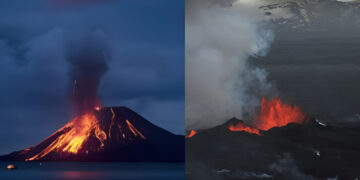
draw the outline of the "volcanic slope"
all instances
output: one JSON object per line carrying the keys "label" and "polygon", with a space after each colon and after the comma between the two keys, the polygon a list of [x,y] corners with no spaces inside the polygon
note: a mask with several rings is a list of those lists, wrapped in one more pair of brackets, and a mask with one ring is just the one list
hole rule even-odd
{"label": "volcanic slope", "polygon": [[154,125],[135,112],[125,107],[105,107],[88,113],[74,119],[39,144],[35,146],[3,156],[0,156],[0,160],[7,161],[100,161],[135,162],[184,162],[184,136],[173,134],[161,128]]}
{"label": "volcanic slope", "polygon": [[197,133],[190,138],[186,138],[186,175],[187,179],[197,179],[201,177],[206,177],[210,179],[321,179],[331,178],[344,179],[354,179],[360,176],[360,164],[360,126],[335,126],[325,124],[314,118],[310,118],[308,122],[303,124],[291,123],[282,127],[275,127],[266,131],[260,130],[261,135],[244,131],[232,131],[228,128],[233,124],[244,124],[243,121],[233,118],[224,124],[210,129],[202,130],[195,130]]}

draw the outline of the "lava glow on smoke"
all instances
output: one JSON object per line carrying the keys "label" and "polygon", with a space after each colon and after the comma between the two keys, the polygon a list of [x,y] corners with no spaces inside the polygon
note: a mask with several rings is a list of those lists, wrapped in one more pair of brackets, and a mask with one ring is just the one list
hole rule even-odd
{"label": "lava glow on smoke", "polygon": [[274,127],[280,127],[285,126],[290,123],[296,123],[300,124],[304,123],[308,120],[305,115],[299,107],[295,105],[292,106],[284,103],[278,98],[275,98],[269,101],[263,97],[262,100],[260,110],[260,114],[254,118],[253,122],[251,127],[243,123],[239,123],[234,125],[232,124],[227,128],[231,131],[244,131],[255,134],[261,135],[260,130],[266,131]]}

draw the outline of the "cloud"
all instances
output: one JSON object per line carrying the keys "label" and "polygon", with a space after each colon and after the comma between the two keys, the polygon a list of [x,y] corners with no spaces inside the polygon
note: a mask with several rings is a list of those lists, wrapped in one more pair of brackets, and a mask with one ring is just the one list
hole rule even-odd
{"label": "cloud", "polygon": [[189,8],[186,18],[186,93],[186,129],[207,128],[221,124],[225,121],[233,117],[244,119],[248,115],[253,113],[254,109],[259,105],[261,97],[270,93],[274,90],[273,86],[267,82],[267,71],[250,65],[248,61],[249,56],[265,56],[274,37],[272,32],[266,28],[256,13],[252,14],[250,9],[242,9],[242,6],[224,6],[215,4],[210,6],[199,3]]}
{"label": "cloud", "polygon": [[339,2],[353,2],[358,0],[336,0]]}

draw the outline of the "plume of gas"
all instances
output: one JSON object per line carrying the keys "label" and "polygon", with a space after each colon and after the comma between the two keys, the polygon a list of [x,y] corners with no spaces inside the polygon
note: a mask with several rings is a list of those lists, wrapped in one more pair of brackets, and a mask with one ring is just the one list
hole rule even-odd
{"label": "plume of gas", "polygon": [[273,85],[267,81],[267,72],[263,69],[254,66],[249,63],[249,56],[265,56],[269,49],[270,45],[274,38],[272,31],[267,29],[264,21],[259,14],[252,13],[251,6],[241,6],[241,4],[230,6],[222,4],[203,3],[202,1],[187,3],[186,20],[186,129],[198,129],[209,128],[223,123],[230,118],[235,117],[242,119],[251,115],[260,104],[261,97],[271,94],[275,89]]}

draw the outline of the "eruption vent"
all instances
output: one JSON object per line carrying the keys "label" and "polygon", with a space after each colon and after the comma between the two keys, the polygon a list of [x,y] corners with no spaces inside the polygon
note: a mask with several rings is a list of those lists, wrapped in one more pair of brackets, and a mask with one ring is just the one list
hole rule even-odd
{"label": "eruption vent", "polygon": [[97,36],[97,32],[88,36],[82,44],[72,48],[69,52],[69,60],[72,68],[70,72],[71,75],[74,80],[74,83],[71,95],[71,101],[75,112],[76,117],[62,128],[57,131],[52,136],[58,133],[62,133],[53,142],[40,152],[25,161],[38,160],[52,152],[61,152],[73,154],[78,154],[79,150],[84,150],[84,143],[88,141],[91,136],[97,139],[98,143],[95,149],[86,149],[87,152],[97,150],[104,147],[104,142],[108,137],[104,130],[100,129],[100,124],[93,110],[99,111],[101,108],[101,103],[100,99],[97,95],[97,91],[101,76],[107,71],[106,57],[107,58],[105,51],[107,49],[104,43],[96,43],[100,40]]}
{"label": "eruption vent", "polygon": [[75,44],[69,48],[69,52],[68,59],[71,65],[70,75],[74,83],[73,88],[71,95],[71,101],[76,115],[82,115],[90,112],[95,109],[100,109],[101,105],[101,101],[97,94],[98,88],[101,78],[106,72],[108,69],[107,60],[108,62],[110,52],[102,33],[99,31],[95,31],[82,40],[79,44]]}
{"label": "eruption vent", "polygon": [[305,122],[306,118],[305,114],[301,111],[299,107],[295,105],[293,106],[286,104],[282,103],[280,99],[279,98],[275,98],[269,101],[267,101],[264,97],[262,98],[260,116],[256,117],[253,123],[253,127],[263,130],[268,130],[274,127],[280,127],[285,126],[290,123],[297,123],[301,124]]}
{"label": "eruption vent", "polygon": [[228,128],[231,131],[244,131],[255,134],[261,135],[260,130],[266,131],[274,127],[280,127],[285,126],[290,123],[296,123],[300,124],[304,123],[308,120],[305,115],[298,106],[294,105],[294,106],[289,105],[281,102],[280,98],[275,98],[269,101],[263,96],[260,111],[260,115],[256,116],[253,121],[251,127],[243,123],[230,124]]}

